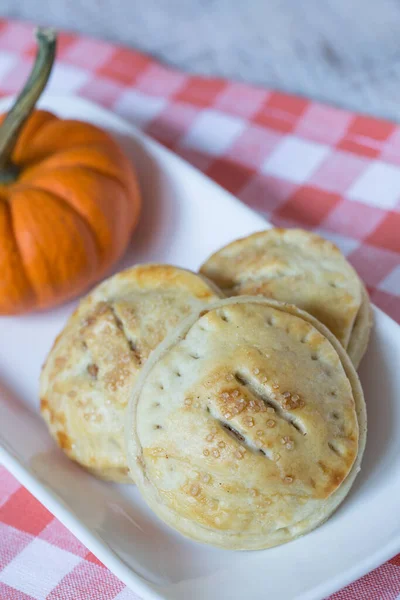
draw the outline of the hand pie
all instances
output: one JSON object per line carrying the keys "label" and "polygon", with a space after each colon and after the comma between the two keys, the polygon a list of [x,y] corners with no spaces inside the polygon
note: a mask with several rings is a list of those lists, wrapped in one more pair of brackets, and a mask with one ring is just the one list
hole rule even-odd
{"label": "hand pie", "polygon": [[125,409],[136,379],[151,352],[170,331],[195,308],[215,300],[222,295],[214,285],[203,277],[177,267],[153,264],[134,267],[116,275],[98,286],[90,295],[83,299],[56,340],[42,371],[40,386],[41,412],[53,437],[69,457],[102,478],[117,481],[129,481],[124,442]]}
{"label": "hand pie", "polygon": [[368,295],[358,275],[334,244],[312,233],[298,229],[284,229],[274,228],[237,240],[219,250],[206,261],[199,271],[215,282],[227,296],[250,295],[261,295],[281,301],[291,303],[308,312],[328,327],[348,352],[353,363],[357,367],[366,349],[372,322],[372,315]]}
{"label": "hand pie", "polygon": [[126,437],[128,462],[135,480],[145,500],[158,516],[171,526],[192,539],[229,549],[260,549],[283,543],[306,533],[326,520],[346,496],[359,469],[366,439],[366,418],[364,398],[354,367],[342,347],[331,333],[313,317],[295,307],[262,298],[244,297],[222,300],[192,315],[154,351],[140,376],[128,410]]}

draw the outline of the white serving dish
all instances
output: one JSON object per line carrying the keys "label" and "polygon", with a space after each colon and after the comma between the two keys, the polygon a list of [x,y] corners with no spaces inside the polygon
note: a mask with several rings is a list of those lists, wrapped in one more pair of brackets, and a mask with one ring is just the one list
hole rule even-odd
{"label": "white serving dish", "polygon": [[[369,434],[362,470],[348,498],[327,523],[307,536],[280,547],[264,551],[237,553],[219,550],[189,541],[162,524],[145,506],[134,487],[101,483],[64,457],[51,440],[38,414],[38,378],[41,365],[50,346],[75,304],[71,303],[56,310],[24,317],[0,318],[0,460],[37,498],[122,580],[144,598],[207,600],[242,599],[317,600],[325,597],[380,564],[400,550],[400,524],[398,502],[400,487],[400,327],[375,307],[375,325],[370,346],[360,371],[368,408]],[[138,168],[144,197],[143,218],[128,254],[118,268],[138,262],[159,261],[196,269],[209,253],[236,237],[267,227],[265,221],[186,163],[111,113],[78,97],[45,97],[40,104],[64,117],[72,117],[96,123],[116,135]],[[0,101],[0,112],[8,108],[9,100]]]}

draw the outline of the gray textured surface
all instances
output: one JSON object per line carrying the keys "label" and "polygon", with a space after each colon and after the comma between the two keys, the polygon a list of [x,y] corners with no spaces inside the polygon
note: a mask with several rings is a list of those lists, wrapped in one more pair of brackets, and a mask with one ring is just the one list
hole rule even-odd
{"label": "gray textured surface", "polygon": [[0,0],[0,15],[31,20],[93,35],[138,48],[170,64],[189,71],[224,76],[296,93],[348,108],[400,121],[400,0],[246,0],[116,0]]}

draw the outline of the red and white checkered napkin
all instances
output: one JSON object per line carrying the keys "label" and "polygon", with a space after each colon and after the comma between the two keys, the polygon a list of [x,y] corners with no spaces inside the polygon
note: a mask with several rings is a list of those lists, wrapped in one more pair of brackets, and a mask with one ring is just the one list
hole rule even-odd
{"label": "red and white checkered napkin", "polygon": [[[277,225],[305,227],[316,231],[336,242],[365,281],[373,301],[400,322],[400,128],[388,122],[358,115],[288,95],[216,79],[203,79],[171,70],[136,52],[98,41],[67,34],[60,37],[57,65],[49,86],[51,92],[79,94],[107,107],[135,124],[186,159]],[[0,473],[0,597],[7,600],[40,599],[87,600],[91,598],[131,600],[137,597],[114,576],[4,469]],[[35,50],[31,25],[0,21],[0,94],[16,93],[26,79]],[[400,595],[400,560],[399,556],[333,596],[334,600],[392,600]]]}

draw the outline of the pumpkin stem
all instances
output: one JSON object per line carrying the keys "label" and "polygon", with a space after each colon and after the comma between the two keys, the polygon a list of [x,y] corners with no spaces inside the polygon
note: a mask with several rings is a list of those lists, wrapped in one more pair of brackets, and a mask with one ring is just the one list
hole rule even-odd
{"label": "pumpkin stem", "polygon": [[16,99],[12,107],[6,116],[0,127],[0,185],[3,184],[11,183],[17,179],[19,172],[18,166],[13,163],[11,159],[20,132],[35,106],[48,81],[51,71],[55,56],[57,35],[55,31],[49,28],[39,27],[36,31],[36,37],[38,44],[38,49],[34,65],[30,75],[24,87]]}

